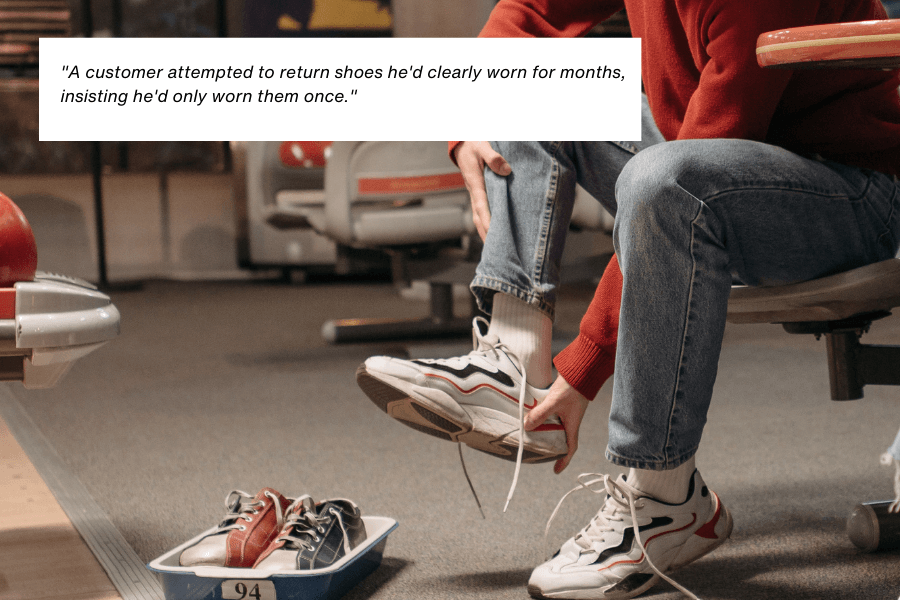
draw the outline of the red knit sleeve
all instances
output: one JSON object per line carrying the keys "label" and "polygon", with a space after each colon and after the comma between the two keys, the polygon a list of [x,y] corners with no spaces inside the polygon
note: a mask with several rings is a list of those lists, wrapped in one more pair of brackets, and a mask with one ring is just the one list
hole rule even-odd
{"label": "red knit sleeve", "polygon": [[[624,0],[571,0],[564,2],[555,2],[551,0],[500,0],[480,33],[478,37],[577,37],[585,34],[597,24],[624,8]],[[454,151],[461,141],[452,141],[448,143],[448,155],[455,162]]]}
{"label": "red knit sleeve", "polygon": [[760,33],[814,23],[821,3],[817,0],[805,0],[801,2],[786,2],[782,0],[755,0],[752,11],[744,4],[726,0],[712,0],[696,3],[696,12],[685,19],[685,32],[693,49],[695,62],[700,72],[698,85],[687,106],[677,139],[700,139],[719,138],[765,140],[773,117],[792,75],[792,70],[759,68],[756,56],[756,42]]}
{"label": "red knit sleeve", "polygon": [[615,254],[607,266],[592,301],[581,322],[579,335],[572,343],[556,356],[554,363],[560,375],[573,387],[588,399],[593,399],[606,381],[613,373],[614,368],[623,278]]}
{"label": "red knit sleeve", "polygon": [[456,160],[454,152],[458,145],[462,143],[461,141],[449,141],[448,144],[448,151],[450,159],[456,164]]}

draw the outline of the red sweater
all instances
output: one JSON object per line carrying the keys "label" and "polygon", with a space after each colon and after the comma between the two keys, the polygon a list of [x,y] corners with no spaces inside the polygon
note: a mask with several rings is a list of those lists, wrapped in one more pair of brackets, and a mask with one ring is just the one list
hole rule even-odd
{"label": "red sweater", "polygon": [[[741,138],[777,144],[799,152],[812,152],[845,163],[900,176],[900,73],[875,70],[819,70],[801,71],[760,69],[754,50],[760,33],[799,26],[887,18],[880,0],[755,0],[751,2],[719,0],[499,0],[480,36],[485,37],[579,36],[624,7],[634,36],[642,38],[642,77],[648,100],[658,127],[666,139]],[[563,378],[587,398],[593,398],[613,371],[621,296],[622,276],[615,257],[607,268],[581,326],[578,338],[554,359]],[[459,142],[450,142],[451,152]]]}

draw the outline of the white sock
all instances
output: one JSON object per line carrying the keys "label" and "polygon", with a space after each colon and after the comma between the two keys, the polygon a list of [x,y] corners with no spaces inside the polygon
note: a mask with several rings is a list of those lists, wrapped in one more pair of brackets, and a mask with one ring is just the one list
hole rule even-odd
{"label": "white sock", "polygon": [[496,293],[493,298],[493,306],[488,335],[496,335],[516,356],[524,365],[528,384],[538,388],[545,388],[553,382],[553,372],[551,347],[552,337],[552,320],[544,313],[523,301],[511,295]]}
{"label": "white sock", "polygon": [[626,478],[627,483],[655,499],[672,504],[682,503],[686,500],[691,478],[695,469],[695,459],[693,456],[675,469],[661,471],[657,470],[630,469]]}

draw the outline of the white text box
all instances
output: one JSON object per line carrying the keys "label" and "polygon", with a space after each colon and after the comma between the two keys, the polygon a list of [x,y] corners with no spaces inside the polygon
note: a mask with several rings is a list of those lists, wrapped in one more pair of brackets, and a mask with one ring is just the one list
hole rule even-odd
{"label": "white text box", "polygon": [[585,140],[640,140],[640,40],[592,38],[562,39],[461,39],[383,38],[326,39],[192,38],[46,38],[40,40],[40,141],[158,141],[291,139],[353,140],[538,139]]}

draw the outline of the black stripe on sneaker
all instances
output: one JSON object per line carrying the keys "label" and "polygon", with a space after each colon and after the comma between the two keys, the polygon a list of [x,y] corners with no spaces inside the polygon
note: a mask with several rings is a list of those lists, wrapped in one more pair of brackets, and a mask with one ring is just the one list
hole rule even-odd
{"label": "black stripe on sneaker", "polygon": [[608,592],[625,593],[635,591],[652,579],[654,575],[653,573],[632,573],[607,591]]}
{"label": "black stripe on sneaker", "polygon": [[508,387],[514,387],[515,383],[510,376],[501,371],[491,372],[472,364],[467,365],[464,369],[455,369],[448,366],[435,363],[429,363],[417,360],[410,361],[428,368],[444,371],[454,375],[462,379],[464,379],[476,373],[481,373]]}
{"label": "black stripe on sneaker", "polygon": [[[604,550],[592,564],[599,564],[614,555],[622,553],[626,553],[631,550],[634,540],[634,528],[629,526],[624,532],[622,541],[618,546]],[[669,517],[654,517],[650,523],[639,527],[639,531],[642,532],[671,524],[674,520]]]}

